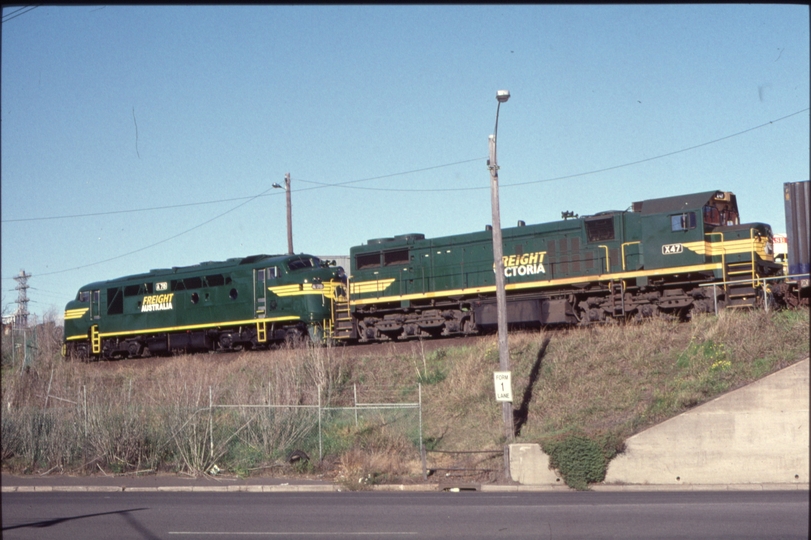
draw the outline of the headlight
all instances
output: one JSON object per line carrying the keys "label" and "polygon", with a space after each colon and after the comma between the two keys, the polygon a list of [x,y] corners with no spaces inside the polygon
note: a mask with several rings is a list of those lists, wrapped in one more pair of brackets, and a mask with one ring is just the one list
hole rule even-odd
{"label": "headlight", "polygon": [[324,289],[324,285],[321,283],[313,283],[312,285],[312,289],[317,290],[319,290]]}

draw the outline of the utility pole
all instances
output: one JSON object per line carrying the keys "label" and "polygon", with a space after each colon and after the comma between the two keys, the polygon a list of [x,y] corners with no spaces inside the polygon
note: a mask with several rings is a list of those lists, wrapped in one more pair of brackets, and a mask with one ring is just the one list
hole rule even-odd
{"label": "utility pole", "polygon": [[27,328],[28,324],[28,316],[29,314],[27,306],[29,300],[27,296],[27,290],[29,286],[26,281],[31,277],[31,274],[27,274],[24,270],[21,270],[19,275],[12,278],[19,283],[15,288],[18,292],[17,302],[18,306],[17,311],[14,317],[13,325],[18,325]]}
{"label": "utility pole", "polygon": [[277,188],[284,188],[286,195],[286,205],[287,227],[288,255],[292,255],[294,253],[293,249],[292,230],[292,203],[291,205],[290,173],[286,173],[285,178],[285,184],[283,187],[277,183],[273,183],[272,187]]}
{"label": "utility pole", "polygon": [[[501,103],[506,102],[510,96],[509,91],[499,90],[496,95],[498,102],[494,134],[489,136],[489,154],[488,167],[490,171],[491,185],[492,229],[493,253],[494,257],[497,307],[499,370],[503,372],[510,372],[510,362],[508,342],[508,334],[502,235],[500,220],[497,156],[497,139],[498,117]],[[512,401],[502,401],[502,408],[505,440],[504,453],[504,476],[506,481],[510,481],[509,462],[509,444],[514,442],[514,429]]]}

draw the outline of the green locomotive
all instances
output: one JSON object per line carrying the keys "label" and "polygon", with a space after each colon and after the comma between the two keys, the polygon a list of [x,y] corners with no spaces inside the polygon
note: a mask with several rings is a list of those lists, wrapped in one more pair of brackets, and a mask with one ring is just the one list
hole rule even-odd
{"label": "green locomotive", "polygon": [[85,359],[135,357],[146,354],[159,355],[183,352],[261,348],[288,340],[306,338],[318,341],[332,329],[334,299],[344,295],[345,276],[342,268],[332,268],[313,255],[259,255],[161,270],[88,284],[80,288],[75,299],[67,304],[65,312],[65,356]]}
{"label": "green locomotive", "polygon": [[[549,223],[503,228],[504,267],[509,323],[515,325],[587,324],[612,318],[642,318],[657,315],[685,318],[694,312],[707,312],[723,308],[754,306],[763,300],[764,278],[782,274],[781,265],[774,262],[771,226],[761,223],[740,224],[735,194],[721,190],[635,202],[628,211],[612,211]],[[474,333],[497,325],[492,234],[488,228],[484,231],[432,239],[417,233],[373,240],[350,250],[349,302],[339,304],[340,315],[335,322],[335,337],[368,341]]]}

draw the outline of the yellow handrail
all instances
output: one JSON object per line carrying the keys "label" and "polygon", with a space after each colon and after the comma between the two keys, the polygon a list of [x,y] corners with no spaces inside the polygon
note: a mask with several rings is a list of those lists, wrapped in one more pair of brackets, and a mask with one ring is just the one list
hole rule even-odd
{"label": "yellow handrail", "polygon": [[625,245],[641,244],[641,241],[635,241],[633,242],[627,242],[622,244],[621,246],[622,264],[622,268],[624,272],[626,270],[625,253]]}
{"label": "yellow handrail", "polygon": [[757,285],[759,281],[756,272],[756,258],[755,241],[754,234],[757,229],[750,228],[751,252],[752,274],[752,278],[753,286]]}
{"label": "yellow handrail", "polygon": [[[725,262],[725,257],[724,236],[722,232],[712,232],[710,233],[705,233],[705,236],[709,236],[717,234],[721,236],[721,241],[720,245],[721,251],[722,275],[724,283],[727,281],[727,272]],[[715,249],[711,247],[711,257],[715,255]]]}

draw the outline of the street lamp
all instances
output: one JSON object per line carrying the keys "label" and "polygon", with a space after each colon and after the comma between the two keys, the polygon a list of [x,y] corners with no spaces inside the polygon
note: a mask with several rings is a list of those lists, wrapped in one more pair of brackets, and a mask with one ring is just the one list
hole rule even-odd
{"label": "street lamp", "polygon": [[[496,96],[498,102],[494,134],[489,136],[489,154],[488,167],[490,171],[491,185],[492,229],[493,251],[495,270],[497,309],[499,368],[502,372],[510,372],[510,363],[508,343],[507,313],[506,302],[502,236],[500,220],[498,181],[497,148],[497,134],[500,105],[510,98],[509,90],[498,90]],[[508,401],[502,401],[502,408],[505,438],[504,459],[505,480],[509,480],[509,453],[507,444],[514,442],[514,431],[512,403]]]}
{"label": "street lamp", "polygon": [[272,186],[274,188],[284,189],[286,193],[287,227],[288,255],[292,255],[294,253],[293,249],[292,230],[292,211],[291,202],[290,179],[290,173],[285,174],[285,185],[283,186],[275,182]]}

